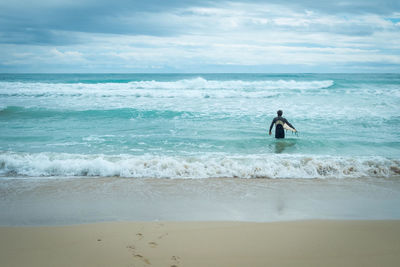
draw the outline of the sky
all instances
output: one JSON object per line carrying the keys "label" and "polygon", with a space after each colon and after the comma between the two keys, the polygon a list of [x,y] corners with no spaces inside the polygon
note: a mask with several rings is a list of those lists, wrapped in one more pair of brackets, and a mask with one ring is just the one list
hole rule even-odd
{"label": "sky", "polygon": [[273,0],[269,1],[251,0],[218,1],[212,0],[140,0],[0,0],[0,72],[94,73],[98,72],[117,73],[143,72],[147,73],[190,72],[200,73],[217,72],[265,72],[269,73],[284,72],[400,72],[400,0],[329,0]]}

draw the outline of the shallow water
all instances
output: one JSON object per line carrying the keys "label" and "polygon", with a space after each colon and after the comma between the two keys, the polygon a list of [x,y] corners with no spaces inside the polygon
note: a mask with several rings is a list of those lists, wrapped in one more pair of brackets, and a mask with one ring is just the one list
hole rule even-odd
{"label": "shallow water", "polygon": [[256,221],[260,222],[317,219],[400,219],[400,184],[398,180],[370,178],[356,179],[192,179],[131,179],[110,177],[82,178],[65,177],[57,179],[47,178],[38,178],[34,179],[18,178],[3,179],[0,184],[0,213],[0,225],[59,225],[89,223],[107,221]]}

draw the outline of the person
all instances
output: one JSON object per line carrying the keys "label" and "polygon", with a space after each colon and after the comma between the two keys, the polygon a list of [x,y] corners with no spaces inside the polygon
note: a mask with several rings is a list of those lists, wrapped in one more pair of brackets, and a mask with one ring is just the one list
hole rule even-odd
{"label": "person", "polygon": [[285,138],[285,134],[284,127],[283,127],[285,123],[289,126],[296,130],[294,126],[293,126],[283,117],[282,116],[283,113],[282,110],[278,110],[277,113],[278,116],[274,118],[270,126],[269,133],[270,136],[273,133],[271,132],[274,125],[275,123],[275,138],[281,139],[279,138]]}

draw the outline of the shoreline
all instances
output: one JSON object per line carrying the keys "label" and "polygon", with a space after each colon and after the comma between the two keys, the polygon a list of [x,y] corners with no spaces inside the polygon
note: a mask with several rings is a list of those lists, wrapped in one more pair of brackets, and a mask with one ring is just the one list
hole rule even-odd
{"label": "shoreline", "polygon": [[209,221],[205,222],[186,222],[114,222],[58,226],[0,226],[0,256],[3,266],[206,266],[398,266],[400,262],[400,220],[308,220],[304,221],[258,222]]}
{"label": "shoreline", "polygon": [[75,224],[120,221],[225,221],[270,222],[323,219],[332,220],[353,220],[400,219],[400,197],[400,183],[398,179],[326,179],[322,180],[296,179],[187,179],[180,180],[170,179],[75,178],[73,179],[37,179],[27,180],[13,179],[0,181],[0,194],[3,198],[0,202],[0,226],[69,225]]}

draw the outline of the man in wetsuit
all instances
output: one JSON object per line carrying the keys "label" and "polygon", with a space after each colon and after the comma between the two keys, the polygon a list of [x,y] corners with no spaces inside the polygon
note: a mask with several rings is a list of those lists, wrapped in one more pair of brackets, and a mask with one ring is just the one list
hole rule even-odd
{"label": "man in wetsuit", "polygon": [[294,126],[293,126],[283,117],[282,116],[283,113],[282,110],[278,110],[277,113],[278,116],[274,118],[270,126],[269,133],[270,136],[273,133],[271,132],[274,125],[275,123],[275,138],[285,138],[285,132],[283,126],[285,123],[289,126],[296,130]]}

